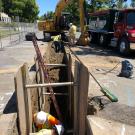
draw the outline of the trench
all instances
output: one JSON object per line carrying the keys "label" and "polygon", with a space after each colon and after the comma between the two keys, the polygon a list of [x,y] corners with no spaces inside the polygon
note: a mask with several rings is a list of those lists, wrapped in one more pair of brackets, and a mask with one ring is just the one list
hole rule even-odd
{"label": "trench", "polygon": [[[44,55],[44,61],[45,59],[46,63],[53,64],[66,64],[67,66],[67,56],[64,49],[62,51],[58,52],[56,52],[54,44],[50,43],[47,48],[47,50]],[[55,95],[60,109],[61,115],[62,113],[63,123],[65,130],[71,129],[72,127],[72,121],[69,115],[69,96],[65,95]],[[48,69],[47,67],[49,78],[51,83],[66,82],[68,82],[68,67],[62,67],[48,66]],[[58,117],[53,103],[50,97],[51,96],[47,96],[48,98],[48,102],[45,104],[49,107],[47,108],[46,108],[49,113],[54,116],[58,119]],[[54,87],[53,89],[55,94],[56,93],[68,94],[68,86],[63,86],[59,87]],[[71,135],[73,134],[70,134],[68,133],[68,135]],[[67,135],[65,132],[64,135]],[[48,92],[49,92],[48,88],[47,91]],[[46,111],[45,109],[44,111]]]}

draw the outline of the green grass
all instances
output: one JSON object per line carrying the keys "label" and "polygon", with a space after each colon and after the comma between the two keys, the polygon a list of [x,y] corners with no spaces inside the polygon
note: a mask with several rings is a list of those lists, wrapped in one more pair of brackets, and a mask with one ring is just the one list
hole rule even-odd
{"label": "green grass", "polygon": [[10,30],[11,31],[7,30],[0,30],[0,37],[2,38],[7,37],[11,35],[18,34],[19,32],[18,31]]}
{"label": "green grass", "polygon": [[13,27],[17,27],[18,26],[17,23],[8,23],[0,22],[0,27],[10,27],[8,26]]}

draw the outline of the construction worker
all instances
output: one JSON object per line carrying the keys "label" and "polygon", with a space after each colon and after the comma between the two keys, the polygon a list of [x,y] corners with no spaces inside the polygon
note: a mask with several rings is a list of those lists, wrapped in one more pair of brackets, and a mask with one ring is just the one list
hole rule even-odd
{"label": "construction worker", "polygon": [[64,131],[64,127],[63,127],[61,122],[57,119],[48,113],[44,112],[45,111],[41,111],[39,112],[35,114],[34,113],[34,117],[33,119],[35,127],[37,130],[38,131],[40,132],[40,130],[45,129],[52,129],[53,133],[52,131],[52,134],[57,135],[62,135]]}
{"label": "construction worker", "polygon": [[69,30],[69,34],[70,38],[69,36],[70,39],[69,40],[72,45],[74,45],[76,42],[76,35],[77,27],[71,23],[69,25],[70,29]]}
{"label": "construction worker", "polygon": [[59,51],[63,52],[64,47],[61,42],[61,35],[56,35],[58,36],[53,36],[52,38],[54,42],[53,43],[54,47],[55,45],[55,51],[57,52],[61,52]]}

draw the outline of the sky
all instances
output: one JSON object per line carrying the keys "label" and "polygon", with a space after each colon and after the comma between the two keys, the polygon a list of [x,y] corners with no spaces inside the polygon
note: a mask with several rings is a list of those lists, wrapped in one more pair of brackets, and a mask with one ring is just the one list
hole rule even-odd
{"label": "sky", "polygon": [[[48,11],[55,11],[55,9],[56,5],[59,0],[36,0],[39,7],[40,12],[39,15],[40,16],[47,12]],[[127,4],[128,3],[129,4],[131,0],[128,0]]]}
{"label": "sky", "polygon": [[55,9],[56,5],[59,0],[36,0],[39,7],[40,12],[39,15],[40,16],[47,12],[48,11],[55,11]]}

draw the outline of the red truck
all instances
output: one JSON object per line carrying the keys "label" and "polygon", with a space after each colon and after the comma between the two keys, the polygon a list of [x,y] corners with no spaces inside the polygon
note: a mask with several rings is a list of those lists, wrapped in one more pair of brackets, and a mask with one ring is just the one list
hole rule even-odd
{"label": "red truck", "polygon": [[88,31],[90,35],[91,41],[91,42],[95,42],[103,46],[107,46],[117,47],[118,49],[121,54],[129,54],[131,49],[135,49],[135,9],[122,9],[124,10],[108,9],[110,10],[99,11],[94,13],[90,13],[89,16],[89,29]]}

